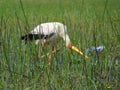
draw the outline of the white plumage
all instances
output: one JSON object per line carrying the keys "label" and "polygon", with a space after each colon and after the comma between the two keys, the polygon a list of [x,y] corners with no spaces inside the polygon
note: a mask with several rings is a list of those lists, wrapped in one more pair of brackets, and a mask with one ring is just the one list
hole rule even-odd
{"label": "white plumage", "polygon": [[26,41],[30,40],[28,41],[36,40],[36,44],[38,44],[41,40],[41,42],[43,46],[49,43],[50,44],[53,46],[57,43],[58,40],[58,43],[60,39],[63,39],[65,42],[66,47],[73,50],[82,55],[86,57],[88,56],[85,55],[74,46],[71,44],[70,39],[67,33],[67,26],[61,23],[57,22],[46,22],[48,23],[43,23],[34,28],[34,29],[27,34],[21,37],[21,39]]}
{"label": "white plumage", "polygon": [[[42,44],[51,43],[49,44],[54,44],[59,40],[60,40],[61,37],[66,43],[67,48],[69,44],[70,45],[71,44],[70,41],[69,37],[67,33],[67,29],[66,25],[63,24],[58,22],[49,22],[47,23],[43,23],[34,28],[33,30],[26,35],[21,37],[23,38],[21,39],[27,40],[31,40],[35,39],[36,40],[36,44],[38,44],[40,40],[42,43]],[[37,34],[37,38],[36,36]]]}

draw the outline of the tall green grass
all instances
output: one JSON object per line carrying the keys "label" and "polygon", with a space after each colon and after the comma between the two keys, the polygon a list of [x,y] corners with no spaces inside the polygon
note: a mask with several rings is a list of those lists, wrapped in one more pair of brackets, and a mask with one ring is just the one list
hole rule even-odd
{"label": "tall green grass", "polygon": [[[120,37],[119,33],[120,25],[119,27],[120,22],[119,18],[120,18],[119,12],[120,12],[119,0],[98,0],[100,1],[92,0],[94,1],[88,0],[74,0],[74,2],[71,0],[50,0],[52,1],[46,0],[14,0],[10,1],[6,0],[2,0],[0,3],[0,83],[0,89],[3,90],[19,90],[17,89],[24,90],[44,90],[48,89],[67,90],[71,89],[86,90],[109,90],[107,89],[115,90],[119,90],[120,86],[120,61],[114,59],[115,57],[120,55],[120,47],[119,43]],[[99,54],[95,52],[88,54],[89,59],[85,59],[81,56],[76,53],[71,51],[66,48],[64,48],[59,52],[52,55],[51,64],[52,65],[48,65],[48,57],[42,58],[38,58],[38,54],[43,55],[50,51],[50,47],[48,45],[41,53],[40,50],[41,46],[36,47],[35,43],[30,43],[26,44],[20,40],[21,35],[25,34],[31,30],[37,25],[43,22],[47,22],[51,21],[56,21],[64,23],[68,26],[68,32],[72,43],[78,47],[85,52],[86,48],[93,46],[105,45],[104,51]],[[62,46],[62,40],[57,46]]]}

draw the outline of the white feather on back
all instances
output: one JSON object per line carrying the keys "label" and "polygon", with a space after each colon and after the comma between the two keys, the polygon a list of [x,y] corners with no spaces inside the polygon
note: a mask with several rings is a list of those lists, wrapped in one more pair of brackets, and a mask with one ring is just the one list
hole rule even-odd
{"label": "white feather on back", "polygon": [[[58,22],[50,22],[46,23],[43,23],[34,28],[34,30],[33,30],[29,33],[36,34],[40,34],[49,35],[50,33],[54,33],[54,36],[48,39],[47,41],[53,42],[54,41],[60,38],[60,37],[64,39],[63,40],[67,43],[68,41],[70,44],[70,40],[68,35],[67,34],[67,29],[66,25],[63,24]],[[35,44],[38,44],[39,40],[35,42],[37,43]],[[42,42],[46,42],[46,40],[42,40]]]}
{"label": "white feather on back", "polygon": [[64,32],[62,33],[66,32],[66,26],[61,23],[57,22],[50,22],[46,23],[43,23],[34,28],[34,30],[33,30],[29,33],[36,34],[41,34],[48,35],[49,33],[53,33],[60,34],[61,31],[61,33]]}

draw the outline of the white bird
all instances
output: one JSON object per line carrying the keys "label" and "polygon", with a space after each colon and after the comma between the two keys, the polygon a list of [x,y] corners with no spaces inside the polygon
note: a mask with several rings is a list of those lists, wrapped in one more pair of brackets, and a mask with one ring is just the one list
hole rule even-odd
{"label": "white bird", "polygon": [[25,35],[21,37],[21,39],[27,41],[25,42],[35,40],[37,41],[34,43],[38,44],[40,42],[42,43],[42,47],[43,47],[47,44],[50,44],[53,48],[55,44],[62,38],[65,42],[65,46],[70,49],[74,51],[75,51],[80,54],[86,58],[88,57],[80,51],[77,47],[73,46],[73,44],[71,42],[69,37],[67,33],[67,26],[59,22],[46,22],[48,23],[43,23],[34,28],[32,31]]}

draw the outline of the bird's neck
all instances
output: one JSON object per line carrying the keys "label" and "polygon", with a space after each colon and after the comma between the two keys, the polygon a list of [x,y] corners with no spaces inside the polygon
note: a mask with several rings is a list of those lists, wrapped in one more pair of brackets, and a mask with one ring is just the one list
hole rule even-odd
{"label": "bird's neck", "polygon": [[66,46],[67,48],[71,48],[72,46],[68,35],[67,34],[64,38],[65,43],[66,41]]}

